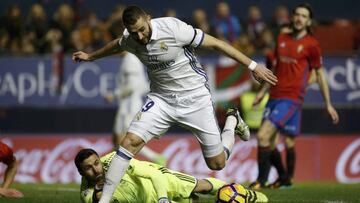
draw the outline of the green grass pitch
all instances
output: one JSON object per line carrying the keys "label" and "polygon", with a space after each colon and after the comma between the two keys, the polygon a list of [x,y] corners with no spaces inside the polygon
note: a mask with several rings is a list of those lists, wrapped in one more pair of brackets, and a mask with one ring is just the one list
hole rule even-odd
{"label": "green grass pitch", "polygon": [[[306,203],[353,203],[360,202],[360,184],[348,184],[326,183],[297,183],[291,188],[273,190],[267,189],[262,191],[267,195],[270,201],[268,202],[279,203],[299,203],[297,202]],[[79,195],[79,185],[75,184],[70,184],[66,185],[62,184],[55,184],[51,185],[45,184],[14,184],[13,187],[22,191],[25,196],[23,199],[14,199],[0,198],[0,203],[69,203],[80,202]],[[211,198],[207,198],[202,202],[214,202],[215,200]]]}

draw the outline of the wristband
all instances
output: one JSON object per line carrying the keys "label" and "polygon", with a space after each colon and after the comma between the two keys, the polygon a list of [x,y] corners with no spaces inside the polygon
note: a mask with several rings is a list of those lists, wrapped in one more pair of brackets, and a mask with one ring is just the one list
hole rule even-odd
{"label": "wristband", "polygon": [[257,64],[255,61],[251,61],[250,65],[247,67],[252,71],[256,68]]}

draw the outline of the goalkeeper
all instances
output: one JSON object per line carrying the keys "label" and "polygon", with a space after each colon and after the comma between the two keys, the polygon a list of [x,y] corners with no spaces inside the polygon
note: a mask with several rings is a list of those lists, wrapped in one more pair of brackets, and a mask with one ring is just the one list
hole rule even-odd
{"label": "goalkeeper", "polygon": [[[124,176],[118,185],[112,197],[111,203],[126,202],[158,203],[175,202],[183,203],[188,202],[196,202],[199,198],[198,193],[215,196],[218,189],[227,183],[218,179],[213,178],[197,179],[195,177],[168,169],[162,166],[149,162],[132,159],[128,168]],[[83,203],[97,203],[101,196],[103,187],[105,180],[105,173],[109,166],[111,160],[116,152],[110,153],[100,158],[94,149],[82,149],[77,153],[75,160],[75,164],[82,178],[80,195]],[[267,197],[262,193],[249,190],[247,193],[248,202],[267,202]]]}

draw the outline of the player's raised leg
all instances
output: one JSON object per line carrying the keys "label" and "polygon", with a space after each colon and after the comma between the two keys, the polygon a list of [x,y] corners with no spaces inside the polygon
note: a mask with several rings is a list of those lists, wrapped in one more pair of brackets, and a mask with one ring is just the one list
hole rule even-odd
{"label": "player's raised leg", "polygon": [[138,153],[145,144],[144,140],[138,136],[132,133],[127,133],[121,143],[119,148],[116,152],[116,154],[111,161],[109,168],[105,176],[105,182],[101,199],[100,199],[99,203],[106,203],[110,202],[112,196],[117,186],[124,174],[129,165],[130,160]]}
{"label": "player's raised leg", "polygon": [[227,111],[227,117],[233,116],[235,117],[237,121],[235,129],[235,133],[239,136],[241,140],[246,141],[248,141],[250,138],[250,132],[249,127],[243,120],[240,115],[240,112],[235,108],[229,108]]}

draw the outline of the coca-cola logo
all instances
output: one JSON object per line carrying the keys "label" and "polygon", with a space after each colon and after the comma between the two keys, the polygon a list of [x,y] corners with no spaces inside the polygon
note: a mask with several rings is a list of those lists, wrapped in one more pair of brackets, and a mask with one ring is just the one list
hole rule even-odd
{"label": "coca-cola logo", "polygon": [[359,183],[360,181],[360,139],[356,139],[356,140],[346,147],[344,151],[341,154],[337,162],[336,169],[336,177],[339,182],[346,183]]}
{"label": "coca-cola logo", "polygon": [[[15,154],[20,163],[20,165],[15,180],[22,183],[34,183],[38,182],[53,183],[61,183],[80,182],[81,178],[74,164],[74,158],[77,152],[82,148],[93,148],[101,155],[103,155],[111,150],[113,145],[108,139],[98,139],[95,143],[83,138],[69,138],[71,139],[66,139],[59,143],[54,148],[48,149],[42,149],[38,148],[28,149],[18,149]],[[5,167],[3,165],[0,169],[0,175],[4,174]]]}
{"label": "coca-cola logo", "polygon": [[[80,182],[80,177],[74,164],[74,159],[75,155],[80,148],[86,148],[90,147],[96,150],[100,155],[104,155],[112,150],[112,144],[110,138],[85,136],[81,137],[35,137],[15,137],[1,139],[1,141],[16,149],[15,155],[20,162],[20,166],[15,181],[25,183],[34,183],[38,182],[51,183],[59,183]],[[215,177],[230,182],[236,181],[240,183],[252,181],[256,179],[258,172],[256,157],[257,141],[253,139],[247,142],[237,142],[234,147],[232,154],[226,164],[226,167],[220,171],[212,171],[207,167],[197,141],[194,137],[187,137],[175,136],[168,139],[164,138],[153,144],[149,143],[150,147],[164,154],[168,159],[168,167],[171,169],[193,175],[199,178],[210,177]],[[349,144],[348,137],[340,142],[336,139],[339,144],[335,154],[323,153],[320,157],[316,156],[312,157],[301,157],[302,154],[310,153],[311,154],[318,153],[317,150],[299,153],[299,161],[296,178],[299,180],[316,180],[314,174],[318,174],[324,171],[329,172],[329,170],[335,172],[321,178],[321,180],[336,180],[343,183],[356,183],[360,182],[360,138],[355,137],[351,137],[352,142]],[[318,167],[308,167],[300,163],[304,161],[308,161],[312,163],[317,163],[322,160],[328,160],[334,157],[339,157],[338,160],[331,161],[330,165],[321,165]],[[275,169],[272,169],[269,175],[269,182],[275,181],[277,175]],[[6,168],[4,164],[0,164],[0,180],[2,179]],[[299,139],[298,149],[302,149],[307,142]],[[333,146],[333,142],[325,138],[324,146]],[[277,145],[280,151],[284,150],[284,145]],[[313,149],[319,149],[315,145]],[[41,143],[48,143],[45,146]]]}
{"label": "coca-cola logo", "polygon": [[[27,183],[34,183],[38,182],[51,183],[61,183],[80,182],[81,178],[74,164],[74,158],[79,149],[84,148],[94,148],[101,156],[112,150],[112,144],[110,140],[101,138],[93,142],[86,138],[70,138],[50,144],[55,146],[45,149],[34,146],[32,149],[27,149],[21,148],[16,151],[15,155],[20,162],[20,166],[16,178],[16,182]],[[245,142],[239,142],[235,144],[232,154],[224,169],[220,171],[213,171],[208,168],[204,160],[201,149],[197,146],[196,139],[186,138],[182,139],[174,139],[164,148],[162,152],[168,159],[168,168],[196,176],[197,178],[214,177],[230,182],[235,181],[239,183],[253,181],[256,179],[258,171],[257,164],[255,157],[256,153],[257,143],[255,139]],[[275,170],[272,170],[269,176],[270,181],[275,180],[277,176]],[[11,139],[3,140],[12,147],[13,144]],[[0,175],[3,175],[5,167],[0,167]]]}
{"label": "coca-cola logo", "polygon": [[[253,139],[247,142],[237,142],[233,149],[232,154],[226,164],[226,167],[220,171],[212,171],[207,167],[200,148],[191,147],[192,139],[177,139],[170,144],[164,149],[163,154],[169,158],[168,168],[178,171],[193,175],[199,178],[210,177],[216,177],[225,181],[242,183],[256,180],[258,173],[258,168],[256,158],[257,141]],[[276,172],[273,168],[269,175],[269,181],[273,181],[278,177]],[[283,145],[278,146],[281,152],[284,148]]]}

